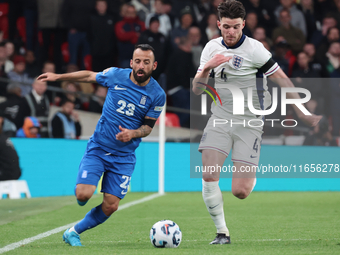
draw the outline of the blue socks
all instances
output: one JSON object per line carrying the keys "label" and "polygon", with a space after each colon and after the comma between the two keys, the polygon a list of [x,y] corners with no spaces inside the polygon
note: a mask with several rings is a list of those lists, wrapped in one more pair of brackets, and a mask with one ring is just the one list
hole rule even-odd
{"label": "blue socks", "polygon": [[106,216],[102,210],[102,204],[101,204],[96,207],[91,209],[80,222],[75,225],[74,228],[77,233],[80,234],[85,231],[105,222],[110,216]]}

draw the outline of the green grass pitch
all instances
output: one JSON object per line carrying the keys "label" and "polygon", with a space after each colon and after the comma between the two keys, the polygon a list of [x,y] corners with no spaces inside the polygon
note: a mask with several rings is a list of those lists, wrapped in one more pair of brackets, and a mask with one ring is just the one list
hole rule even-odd
{"label": "green grass pitch", "polygon": [[[239,200],[233,197],[230,192],[224,192],[224,206],[227,224],[231,234],[231,245],[209,245],[210,241],[214,239],[216,230],[204,204],[200,193],[169,193],[164,196],[136,205],[114,213],[108,221],[97,227],[85,232],[81,236],[82,242],[85,247],[72,247],[63,243],[61,232],[25,245],[5,254],[100,254],[196,254],[262,254],[340,254],[340,192],[253,192],[246,200]],[[95,195],[84,208],[77,205],[74,197],[61,197],[8,200],[0,200],[0,248],[13,243],[79,220],[93,207],[101,202],[101,195]],[[149,230],[154,223],[163,219],[169,219],[174,221],[180,226],[183,236],[182,242],[177,249],[159,249],[152,246],[149,239]],[[147,193],[128,193],[126,197],[121,204],[139,199],[148,195]]]}

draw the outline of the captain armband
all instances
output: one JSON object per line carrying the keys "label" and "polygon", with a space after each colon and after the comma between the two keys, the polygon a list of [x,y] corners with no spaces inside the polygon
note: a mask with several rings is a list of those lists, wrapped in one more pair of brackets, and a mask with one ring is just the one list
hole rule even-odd
{"label": "captain armband", "polygon": [[262,73],[266,74],[276,63],[272,58],[270,58],[265,65],[264,65],[259,69]]}
{"label": "captain armband", "polygon": [[153,128],[156,122],[156,120],[154,119],[144,119],[144,121],[143,125],[147,125],[152,128]]}

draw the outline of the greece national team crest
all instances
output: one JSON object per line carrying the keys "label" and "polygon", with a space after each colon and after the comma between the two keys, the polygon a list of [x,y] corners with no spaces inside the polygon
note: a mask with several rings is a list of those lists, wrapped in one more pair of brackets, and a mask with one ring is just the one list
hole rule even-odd
{"label": "greece national team crest", "polygon": [[146,95],[142,95],[141,99],[139,104],[145,106],[147,98],[147,96]]}
{"label": "greece national team crest", "polygon": [[235,69],[240,69],[242,66],[243,62],[243,58],[239,56],[235,55],[234,54],[232,64]]}

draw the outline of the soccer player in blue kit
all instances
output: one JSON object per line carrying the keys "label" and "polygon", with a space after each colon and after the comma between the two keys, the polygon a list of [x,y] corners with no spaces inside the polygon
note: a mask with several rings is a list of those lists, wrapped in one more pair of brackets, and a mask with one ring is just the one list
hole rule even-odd
{"label": "soccer player in blue kit", "polygon": [[88,141],[86,151],[80,163],[75,193],[79,205],[84,206],[95,191],[98,182],[103,174],[102,186],[103,202],[88,212],[82,220],[73,227],[65,231],[63,235],[63,240],[72,246],[82,246],[79,235],[83,232],[104,222],[118,209],[119,202],[126,194],[136,162],[135,151],[141,141],[141,137],[145,137],[149,135],[164,106],[166,98],[165,92],[151,76],[157,65],[154,54],[154,50],[149,44],[136,45],[130,65],[132,69],[109,68],[99,73],[88,71],[81,71],[63,74],[45,73],[37,78],[42,81],[67,81],[97,83],[108,88],[108,92],[101,117],[97,125],[94,133]]}

